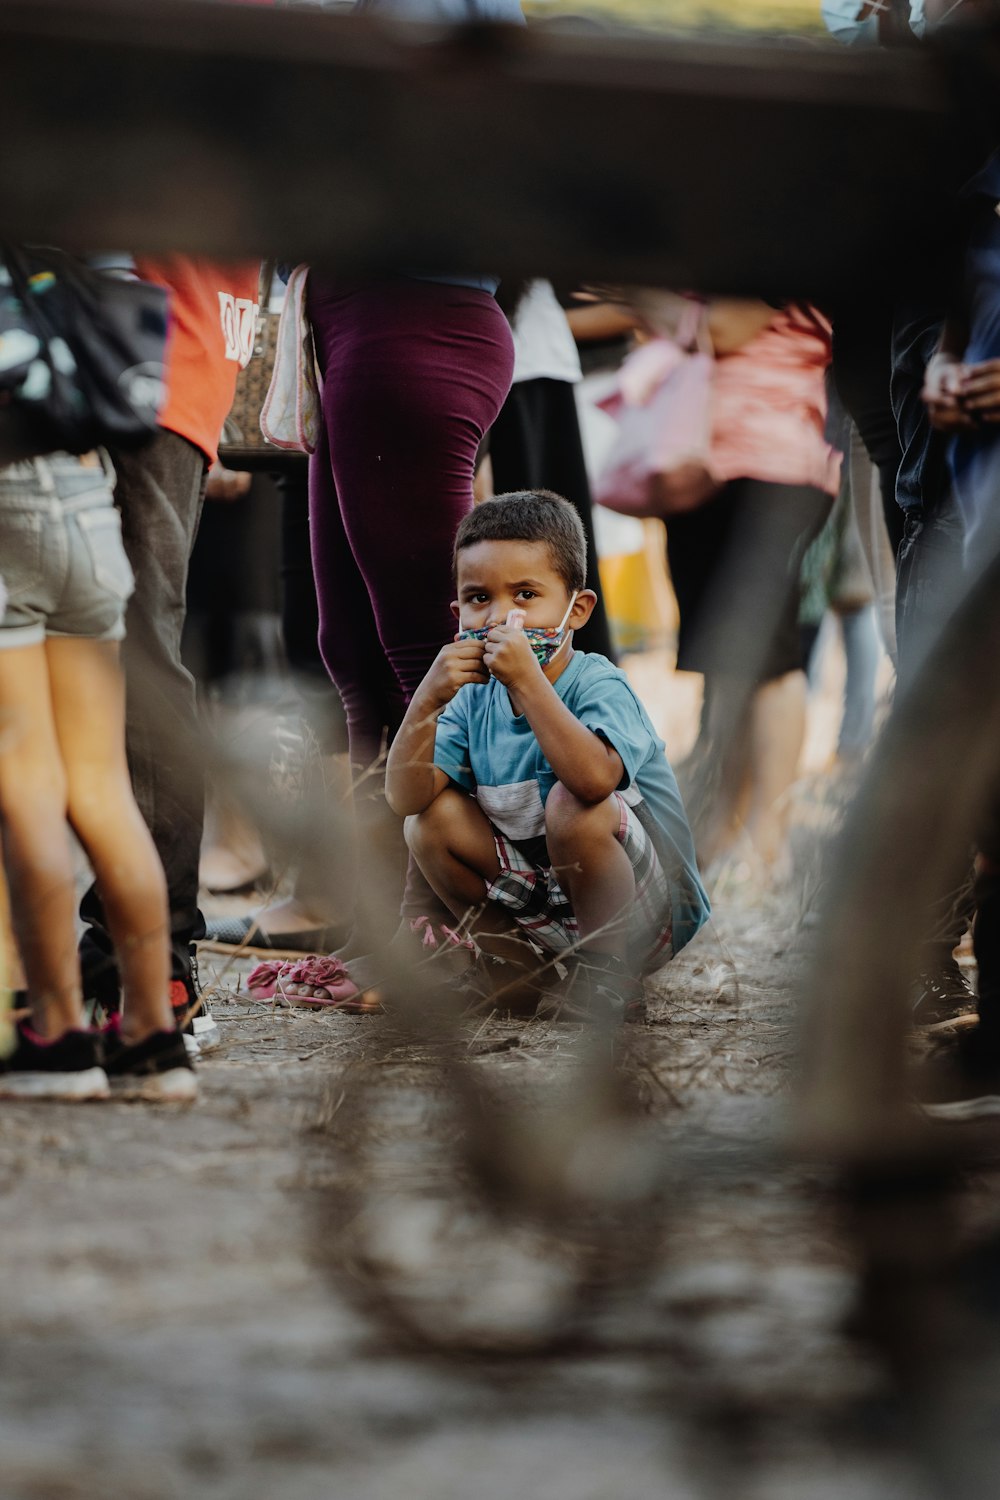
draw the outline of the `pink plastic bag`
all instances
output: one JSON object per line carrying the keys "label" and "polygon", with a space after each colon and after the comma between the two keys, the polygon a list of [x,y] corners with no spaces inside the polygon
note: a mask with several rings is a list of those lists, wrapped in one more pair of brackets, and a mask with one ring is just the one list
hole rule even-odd
{"label": "pink plastic bag", "polygon": [[619,421],[619,432],[605,467],[597,482],[593,499],[610,510],[636,517],[662,517],[698,507],[721,488],[709,466],[712,425],[713,355],[704,347],[703,308],[692,303],[692,315],[678,331],[678,341],[656,338],[638,348],[620,367],[618,391],[599,404]]}

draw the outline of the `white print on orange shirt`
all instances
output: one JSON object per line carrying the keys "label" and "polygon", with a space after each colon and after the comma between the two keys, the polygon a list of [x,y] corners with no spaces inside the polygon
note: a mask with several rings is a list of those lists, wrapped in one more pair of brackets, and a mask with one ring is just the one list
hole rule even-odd
{"label": "white print on orange shirt", "polygon": [[257,318],[259,310],[258,304],[251,299],[235,298],[232,293],[218,292],[222,330],[225,342],[225,358],[239,363],[242,369],[246,367],[253,353]]}

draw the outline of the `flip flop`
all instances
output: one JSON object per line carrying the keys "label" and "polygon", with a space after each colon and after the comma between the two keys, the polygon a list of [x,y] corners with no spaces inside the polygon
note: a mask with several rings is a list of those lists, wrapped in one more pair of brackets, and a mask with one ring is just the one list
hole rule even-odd
{"label": "flip flop", "polygon": [[[298,1008],[336,1010],[351,1014],[370,1014],[381,1010],[381,1002],[375,989],[362,990],[341,960],[327,956],[316,955],[283,965],[274,980],[273,997],[276,1003]],[[307,986],[321,994],[301,994],[297,986]],[[247,982],[248,990],[255,977],[267,966],[261,964]],[[261,974],[261,980],[266,988],[269,979]]]}
{"label": "flip flop", "polygon": [[273,959],[262,962],[250,973],[245,982],[245,990],[250,997],[257,1001],[273,1000],[282,974],[285,970],[291,966],[287,960],[277,960]]}
{"label": "flip flop", "polygon": [[252,914],[248,916],[215,918],[206,921],[206,935],[198,945],[208,951],[230,952],[237,949],[250,954],[268,954],[290,958],[336,947],[345,939],[344,929],[328,926],[270,935],[259,924],[259,915]]}

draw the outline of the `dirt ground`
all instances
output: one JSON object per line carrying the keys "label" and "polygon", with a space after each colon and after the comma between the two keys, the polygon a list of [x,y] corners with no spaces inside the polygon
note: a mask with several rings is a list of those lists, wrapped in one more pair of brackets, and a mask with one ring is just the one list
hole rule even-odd
{"label": "dirt ground", "polygon": [[[469,1021],[439,1049],[413,1039],[393,1016],[355,1018],[253,1004],[239,988],[250,964],[204,953],[201,964],[224,1045],[201,1062],[202,1099],[187,1111],[124,1105],[7,1107],[0,1122],[0,1199],[7,1270],[0,1285],[0,1494],[4,1500],[396,1500],[486,1500],[524,1493],[536,1500],[835,1500],[923,1500],[928,1493],[891,1417],[891,1393],[881,1363],[846,1331],[857,1299],[857,1269],[828,1174],[796,1158],[791,1086],[820,835],[831,819],[825,782],[815,780],[796,801],[798,876],[783,896],[760,896],[737,864],[722,875],[712,924],[652,985],[649,1024],[629,1028],[616,1057],[622,1097],[596,1100],[613,1122],[593,1126],[588,1040],[578,1026],[540,1022]],[[691,694],[656,706],[674,750],[690,729]],[[830,730],[812,734],[814,765],[829,754]],[[485,1108],[475,1127],[455,1091]]]}
{"label": "dirt ground", "polygon": [[[0,1182],[7,1270],[0,1295],[0,1445],[5,1500],[117,1496],[147,1500],[298,1500],[531,1495],[538,1500],[635,1500],[740,1494],[744,1500],[921,1497],[919,1476],[876,1420],[885,1376],[843,1330],[855,1289],[850,1253],[819,1176],[787,1151],[786,1112],[802,942],[797,901],[752,902],[736,891],[700,939],[658,980],[649,1025],[630,1029],[622,1065],[635,1087],[634,1130],[646,1159],[675,1164],[657,1201],[631,1200],[617,1219],[600,1302],[568,1314],[583,1252],[558,1213],[541,1226],[484,1217],[448,1154],[462,1135],[448,1109],[448,1076],[386,1019],[275,1010],[238,994],[238,970],[219,957],[203,960],[225,1044],[201,1065],[202,1101],[186,1112],[121,1105],[8,1107],[0,1131]],[[546,1130],[545,1103],[579,1077],[580,1029],[536,1022],[468,1024],[456,1054],[528,1129]],[[438,1339],[479,1348],[449,1355],[421,1347],[378,1311],[385,1288]],[[620,1170],[596,1148],[581,1168],[586,1189]],[[482,1353],[501,1329],[509,1332],[503,1354]]]}

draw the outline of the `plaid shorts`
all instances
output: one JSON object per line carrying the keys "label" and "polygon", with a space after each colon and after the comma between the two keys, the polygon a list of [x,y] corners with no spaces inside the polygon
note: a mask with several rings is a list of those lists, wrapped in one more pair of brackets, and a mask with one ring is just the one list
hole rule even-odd
{"label": "plaid shorts", "polygon": [[[487,886],[488,897],[506,909],[529,938],[543,948],[558,953],[575,947],[580,941],[578,925],[569,900],[551,866],[544,837],[516,842],[491,824],[500,868],[499,876]],[[672,892],[651,835],[638,816],[619,793],[614,793],[621,814],[616,836],[628,856],[635,878],[635,892],[620,920],[627,929],[630,955],[638,970],[649,973],[673,957]]]}

